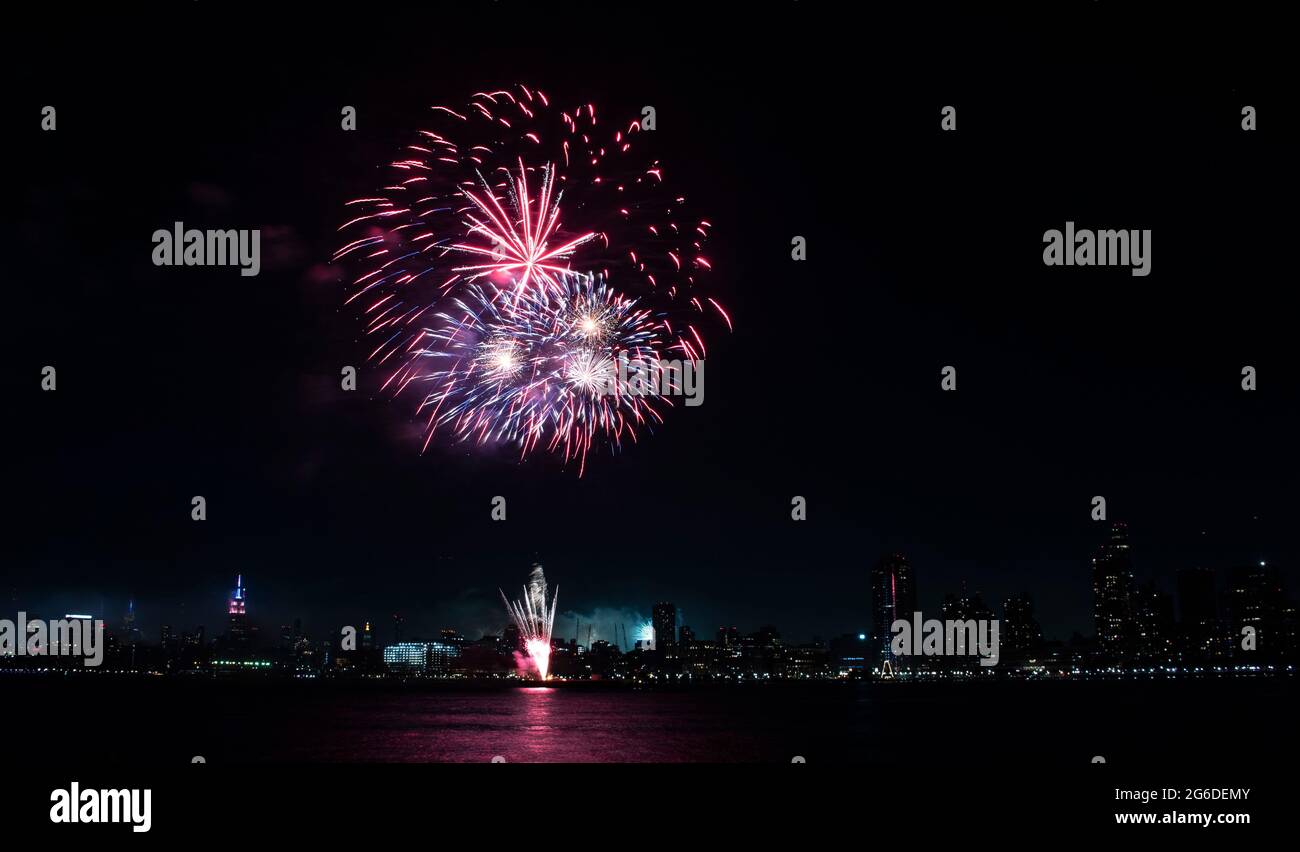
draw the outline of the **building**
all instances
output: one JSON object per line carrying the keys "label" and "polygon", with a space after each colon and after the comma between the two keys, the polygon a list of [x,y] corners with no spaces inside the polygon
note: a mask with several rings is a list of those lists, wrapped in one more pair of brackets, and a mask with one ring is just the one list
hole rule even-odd
{"label": "building", "polygon": [[502,651],[508,654],[517,652],[520,653],[526,653],[522,636],[517,625],[510,623],[504,627],[500,642],[500,646]]}
{"label": "building", "polygon": [[1000,626],[1000,657],[1009,662],[1020,662],[1037,654],[1041,650],[1043,639],[1041,627],[1035,618],[1032,600],[1027,593],[1009,597],[1004,602],[1002,622]]}
{"label": "building", "polygon": [[587,655],[587,663],[593,678],[598,679],[603,679],[613,676],[617,670],[618,659],[621,655],[618,646],[605,640],[595,640],[591,645]]}
{"label": "building", "polygon": [[244,653],[251,649],[253,637],[253,631],[249,623],[246,607],[246,590],[242,585],[242,574],[237,576],[237,584],[228,603],[228,626],[225,650],[229,653]]}
{"label": "building", "polygon": [[809,680],[826,678],[832,672],[831,659],[826,645],[815,638],[812,642],[798,645],[786,646],[783,650],[779,667],[777,671],[782,678]]}
{"label": "building", "polygon": [[554,676],[566,678],[587,678],[590,673],[586,667],[576,639],[568,640],[561,638],[552,638],[549,673]]}
{"label": "building", "polygon": [[199,625],[195,631],[183,633],[180,642],[180,654],[179,667],[184,670],[193,671],[200,670],[206,666],[208,659],[208,645],[205,626]]}
{"label": "building", "polygon": [[994,617],[991,609],[984,601],[980,592],[969,593],[966,583],[963,582],[959,596],[951,593],[946,594],[941,606],[942,617],[946,620],[950,619],[960,621],[972,620],[979,621],[991,621]]}
{"label": "building", "polygon": [[[964,581],[959,595],[947,593],[940,607],[943,620],[960,623],[974,622],[977,630],[980,623],[991,623],[994,619],[994,612],[984,601],[980,592],[970,593]],[[927,669],[982,669],[976,648],[966,647],[966,633],[957,632],[955,636],[957,643],[956,653],[921,658],[916,664]],[[999,658],[1002,643],[999,637]]]}
{"label": "building", "polygon": [[[1225,601],[1235,656],[1243,662],[1251,661],[1270,662],[1279,659],[1286,644],[1284,621],[1286,604],[1279,571],[1261,562],[1256,565],[1239,566],[1231,570]],[[1253,628],[1255,636],[1255,652],[1245,650],[1242,646],[1243,632],[1247,627]]]}
{"label": "building", "polygon": [[1284,658],[1294,663],[1300,656],[1300,608],[1292,601],[1287,601],[1282,612],[1282,631],[1283,646],[1282,651]]}
{"label": "building", "polygon": [[675,656],[677,642],[676,635],[676,608],[674,604],[666,602],[661,602],[654,605],[652,612],[652,620],[654,648],[662,653],[666,659]]}
{"label": "building", "polygon": [[1133,651],[1142,658],[1151,661],[1164,661],[1170,657],[1174,649],[1174,605],[1171,597],[1155,588],[1153,584],[1147,583],[1135,590],[1132,600]]}
{"label": "building", "polygon": [[134,599],[128,601],[128,607],[123,620],[122,635],[122,643],[128,645],[134,645],[142,642],[142,634],[136,623],[136,616],[134,608]]}
{"label": "building", "polygon": [[1179,570],[1176,578],[1178,603],[1179,627],[1186,651],[1195,659],[1214,656],[1217,644],[1216,640],[1221,632],[1216,602],[1216,588],[1215,575],[1212,570],[1199,567]]}
{"label": "building", "polygon": [[398,643],[384,647],[383,658],[386,667],[393,672],[413,675],[446,676],[458,662],[461,650],[459,646],[440,641],[432,642],[408,642]]}
{"label": "building", "polygon": [[894,670],[900,669],[900,661],[907,658],[896,658],[891,650],[892,626],[895,621],[901,619],[910,621],[917,610],[917,592],[912,568],[905,557],[900,554],[888,554],[881,559],[871,573],[872,606],[874,626],[874,662],[882,667],[887,661]]}
{"label": "building", "polygon": [[1094,619],[1098,642],[1102,653],[1110,657],[1122,657],[1129,649],[1133,633],[1133,612],[1134,576],[1126,524],[1117,522],[1112,525],[1109,537],[1100,547],[1092,560],[1092,577],[1094,600]]}
{"label": "building", "polygon": [[870,646],[866,633],[845,634],[831,640],[829,647],[830,664],[835,675],[840,677],[861,676],[866,670],[869,664],[868,656]]}
{"label": "building", "polygon": [[765,624],[758,631],[743,638],[741,642],[741,659],[743,667],[750,673],[769,676],[780,676],[784,670],[786,655],[786,649],[775,626]]}

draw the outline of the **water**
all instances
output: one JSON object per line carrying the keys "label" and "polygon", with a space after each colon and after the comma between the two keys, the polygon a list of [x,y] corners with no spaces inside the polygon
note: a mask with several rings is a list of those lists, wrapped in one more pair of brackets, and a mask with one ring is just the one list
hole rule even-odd
{"label": "water", "polygon": [[1300,708],[1295,681],[1120,683],[884,684],[772,685],[668,691],[638,691],[614,686],[466,687],[385,684],[192,682],[83,676],[67,681],[8,676],[0,678],[0,722],[6,731],[39,730],[53,736],[13,737],[14,758],[37,757],[48,762],[155,764],[187,763],[197,754],[210,763],[345,762],[487,762],[498,756],[509,762],[790,762],[797,754],[808,761],[912,765],[926,761],[971,761],[1018,765],[1076,765],[1100,754],[1110,763],[1141,765],[1218,762],[1246,766],[1293,764],[1299,753],[1287,735]]}

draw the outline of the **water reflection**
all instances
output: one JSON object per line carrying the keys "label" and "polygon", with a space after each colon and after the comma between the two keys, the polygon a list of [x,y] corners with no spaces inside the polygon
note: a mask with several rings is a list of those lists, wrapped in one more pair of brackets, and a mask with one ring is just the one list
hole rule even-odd
{"label": "water reflection", "polygon": [[513,746],[522,752],[520,760],[532,762],[543,762],[560,759],[556,753],[556,733],[553,726],[556,697],[556,689],[549,687],[524,687],[516,691],[522,696],[523,735],[513,737]]}

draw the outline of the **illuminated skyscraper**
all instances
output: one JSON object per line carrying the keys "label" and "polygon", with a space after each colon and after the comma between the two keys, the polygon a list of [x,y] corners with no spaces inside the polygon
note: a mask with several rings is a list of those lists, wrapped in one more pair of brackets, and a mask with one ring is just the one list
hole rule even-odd
{"label": "illuminated skyscraper", "polygon": [[1092,560],[1092,576],[1094,596],[1094,618],[1098,641],[1102,651],[1111,656],[1122,656],[1133,636],[1133,612],[1134,578],[1126,524],[1117,522],[1112,525],[1109,537],[1100,547]]}
{"label": "illuminated skyscraper", "polygon": [[883,557],[872,572],[871,578],[875,649],[873,662],[882,665],[888,661],[893,670],[900,669],[900,662],[891,651],[892,625],[897,619],[910,620],[917,609],[917,595],[913,571],[906,558],[900,554],[890,554]]}
{"label": "illuminated skyscraper", "polygon": [[246,596],[241,574],[237,578],[237,584],[228,603],[228,632],[227,637],[231,650],[246,650],[251,643],[251,631],[249,627],[246,611]]}
{"label": "illuminated skyscraper", "polygon": [[665,658],[675,656],[676,644],[676,606],[671,603],[662,602],[654,605],[652,612],[652,622],[654,634],[655,649],[661,652]]}
{"label": "illuminated skyscraper", "polygon": [[[1284,615],[1286,603],[1279,571],[1261,562],[1256,565],[1237,566],[1232,569],[1226,594],[1227,612],[1229,616],[1234,655],[1243,660],[1260,661],[1275,661],[1285,645]],[[1247,627],[1253,628],[1255,636],[1255,648],[1252,652],[1242,648],[1243,630]]]}
{"label": "illuminated skyscraper", "polygon": [[134,599],[128,601],[128,608],[123,620],[123,635],[122,640],[124,644],[131,645],[139,643],[142,638],[141,632],[136,623],[136,618],[134,608]]}
{"label": "illuminated skyscraper", "polygon": [[237,615],[241,617],[246,616],[245,605],[245,591],[242,585],[242,574],[237,576],[237,584],[235,589],[229,602],[228,614],[233,617]]}

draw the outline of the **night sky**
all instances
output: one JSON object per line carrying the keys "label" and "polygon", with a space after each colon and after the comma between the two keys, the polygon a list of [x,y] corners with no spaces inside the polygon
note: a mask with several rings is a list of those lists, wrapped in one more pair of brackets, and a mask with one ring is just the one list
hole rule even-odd
{"label": "night sky", "polygon": [[[1129,522],[1138,576],[1171,590],[1176,569],[1270,560],[1297,592],[1296,473],[1300,396],[1293,346],[1295,143],[1279,62],[1249,21],[1191,36],[1102,4],[1072,4],[1057,18],[925,21],[845,20],[812,3],[746,7],[743,21],[702,18],[699,4],[575,12],[481,2],[465,12],[292,13],[200,2],[159,11],[150,31],[113,16],[69,18],[5,58],[9,155],[4,314],[5,530],[0,548],[6,609],[45,614],[87,610],[116,624],[133,594],[143,629],[223,629],[224,599],[242,571],[254,620],[268,633],[299,616],[313,636],[369,617],[387,640],[391,613],[404,613],[408,638],[453,625],[474,638],[505,623],[496,588],[517,589],[536,560],[559,589],[560,611],[633,627],[656,600],[672,600],[698,635],[771,623],[794,641],[869,628],[869,569],[887,549],[911,558],[925,610],[965,581],[999,609],[1005,595],[1029,591],[1049,637],[1092,632],[1088,559],[1105,530],[1089,516],[1092,495],[1107,496],[1110,518]],[[594,455],[583,478],[551,460],[444,445],[421,455],[412,398],[381,395],[356,312],[343,306],[342,271],[328,265],[347,201],[374,189],[384,164],[425,124],[429,107],[517,81],[622,118],[653,104],[668,177],[713,221],[711,287],[737,325],[712,329],[702,407],[676,409],[654,436],[615,455]],[[1041,234],[1070,220],[1082,227],[1153,229],[1152,273],[1043,266]],[[179,220],[194,228],[262,228],[262,272],[152,266],[150,234]],[[361,370],[361,390],[341,392],[338,371],[350,363]],[[1240,131],[1241,105],[1258,108],[1260,131]],[[939,369],[957,366],[958,391],[940,392]],[[42,105],[58,107],[58,131],[39,130]],[[943,105],[958,107],[958,131],[939,131]],[[1244,364],[1259,368],[1259,391],[1240,390]],[[40,391],[40,368],[57,366],[58,391]],[[492,496],[508,498],[508,521],[489,520]],[[790,260],[791,236],[808,238],[808,261]],[[791,496],[808,498],[808,521],[790,520]],[[208,521],[190,520],[191,496],[207,497]],[[342,106],[358,108],[358,131],[339,129]]]}

